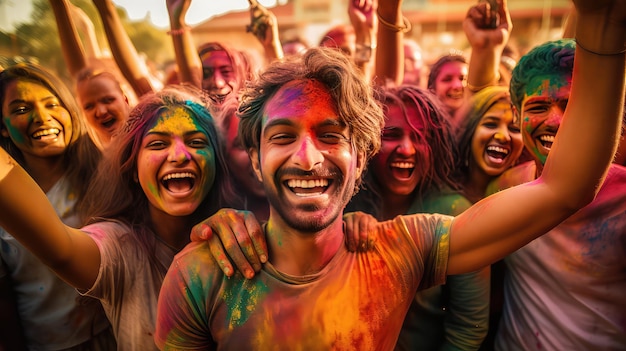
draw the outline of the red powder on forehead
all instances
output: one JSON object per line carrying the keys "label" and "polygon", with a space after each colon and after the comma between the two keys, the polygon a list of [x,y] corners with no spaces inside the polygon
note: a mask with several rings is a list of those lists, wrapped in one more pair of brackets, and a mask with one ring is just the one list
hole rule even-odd
{"label": "red powder on forehead", "polygon": [[305,80],[297,80],[287,83],[280,89],[276,95],[277,103],[283,104],[287,104],[293,101],[306,99],[312,102],[323,100],[331,101],[332,105],[336,105],[328,92],[327,87],[320,82],[314,79],[307,79]]}

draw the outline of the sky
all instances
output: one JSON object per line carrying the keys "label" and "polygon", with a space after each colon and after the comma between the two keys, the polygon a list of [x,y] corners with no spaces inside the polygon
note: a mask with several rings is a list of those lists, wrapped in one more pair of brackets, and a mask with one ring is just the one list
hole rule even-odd
{"label": "sky", "polygon": [[[154,25],[160,28],[167,28],[169,23],[166,5],[166,0],[112,0],[116,5],[125,8],[130,19],[135,20],[143,19],[149,14],[151,20]],[[229,11],[246,9],[249,5],[247,0],[193,0],[188,11],[186,20],[188,24],[193,25],[201,22],[215,15],[221,14]],[[0,30],[10,31],[13,26],[29,20],[32,7],[31,0],[0,0]],[[272,6],[276,4],[277,0],[257,0],[263,5],[268,6]]]}
{"label": "sky", "polygon": [[[144,18],[149,11],[151,20],[157,27],[165,28],[169,26],[168,14],[165,0],[112,0],[115,4],[126,9],[130,19],[140,19]],[[193,0],[188,11],[186,20],[188,24],[193,25],[203,21],[215,15],[227,12],[233,10],[240,10],[248,8],[249,5],[248,0]],[[261,4],[267,6],[276,4],[276,0],[258,0]]]}

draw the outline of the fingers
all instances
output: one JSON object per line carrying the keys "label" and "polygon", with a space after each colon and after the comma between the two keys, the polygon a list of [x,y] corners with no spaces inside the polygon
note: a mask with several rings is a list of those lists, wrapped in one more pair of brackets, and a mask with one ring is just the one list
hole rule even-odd
{"label": "fingers", "polygon": [[218,237],[212,236],[209,240],[209,248],[212,255],[220,268],[224,273],[227,277],[231,277],[235,273],[232,265],[224,250],[224,248]]}
{"label": "fingers", "polygon": [[508,7],[507,0],[497,0],[499,6],[499,10],[498,13],[501,20],[501,25],[506,24],[507,28],[511,29],[512,27],[512,22],[510,14]]}
{"label": "fingers", "polygon": [[359,216],[359,238],[358,249],[360,252],[364,252],[368,251],[374,247],[375,239],[374,235],[375,231],[375,227],[378,222],[374,217],[368,214],[364,214],[361,216]]}
{"label": "fingers", "polygon": [[215,214],[193,228],[191,234],[191,241],[198,241],[207,240],[209,244],[211,253],[226,276],[230,276],[234,274],[233,264],[248,279],[252,278],[261,268],[261,263],[267,261],[267,249],[263,232],[255,217],[251,212],[228,209],[222,209]]}
{"label": "fingers", "polygon": [[372,10],[373,5],[373,1],[371,0],[353,0],[352,3],[353,7],[360,10],[364,12],[368,12]]}
{"label": "fingers", "polygon": [[359,231],[358,233],[358,228],[355,224],[355,217],[354,213],[344,214],[343,220],[344,232],[346,244],[348,251],[353,252],[357,252],[357,244],[359,240],[360,236]]}
{"label": "fingers", "polygon": [[258,257],[256,254],[245,223],[245,215],[240,211],[223,209],[213,216],[214,220],[211,225],[213,233],[218,236],[226,253],[239,271],[248,279],[254,277],[254,272],[260,270],[261,265]]}
{"label": "fingers", "polygon": [[343,218],[344,222],[344,234],[348,251],[353,252],[358,251],[362,252],[367,251],[373,248],[375,243],[375,239],[374,235],[378,221],[371,215],[361,212],[347,213]]}
{"label": "fingers", "polygon": [[374,248],[376,241],[377,226],[379,222],[372,216],[370,216],[370,220],[367,223],[367,228],[366,230],[368,234],[367,241],[367,250],[370,250]]}
{"label": "fingers", "polygon": [[482,29],[491,28],[495,28],[497,19],[497,13],[494,12],[492,6],[488,1],[477,6],[480,13],[480,17],[476,18],[476,22],[477,27]]}
{"label": "fingers", "polygon": [[368,249],[368,234],[369,236],[368,228],[363,226],[363,222],[360,222],[359,225],[360,226],[359,233],[359,237],[358,250],[361,252],[366,252]]}
{"label": "fingers", "polygon": [[[244,218],[247,232],[248,232],[255,250],[261,263],[267,262],[268,258],[267,242],[266,241],[265,234],[260,225],[258,221],[252,212],[249,212]],[[260,264],[259,267],[260,270]]]}
{"label": "fingers", "polygon": [[193,227],[190,236],[190,240],[193,241],[204,241],[208,240],[211,236],[212,235],[212,231],[210,227],[203,222]]}

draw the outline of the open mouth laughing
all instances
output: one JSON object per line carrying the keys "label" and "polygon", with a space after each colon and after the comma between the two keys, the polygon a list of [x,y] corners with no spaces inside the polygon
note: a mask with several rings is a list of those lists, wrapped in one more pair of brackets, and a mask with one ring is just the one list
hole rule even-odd
{"label": "open mouth laughing", "polygon": [[100,124],[106,129],[112,129],[116,123],[118,119],[112,118],[101,122]]}
{"label": "open mouth laughing", "polygon": [[401,179],[405,179],[410,178],[413,173],[415,169],[415,164],[416,163],[412,162],[402,161],[404,162],[394,162],[390,164],[390,167],[392,172],[396,178]]}
{"label": "open mouth laughing", "polygon": [[50,128],[46,129],[42,129],[38,130],[30,136],[34,139],[39,140],[56,139],[60,133],[60,130],[57,128]]}
{"label": "open mouth laughing", "polygon": [[555,139],[555,136],[553,135],[544,134],[539,136],[538,139],[542,146],[548,150],[550,150]]}
{"label": "open mouth laughing", "polygon": [[185,193],[190,191],[194,188],[196,177],[196,175],[190,172],[182,172],[178,173],[171,173],[164,176],[161,180],[161,182],[165,189],[172,193],[180,194]]}
{"label": "open mouth laughing", "polygon": [[332,180],[324,178],[318,178],[314,179],[291,179],[286,181],[285,184],[295,195],[303,197],[314,196],[323,194],[328,188],[332,184]]}
{"label": "open mouth laughing", "polygon": [[486,150],[486,154],[489,160],[490,161],[494,163],[499,164],[503,163],[507,158],[510,152],[510,150],[506,148],[499,146],[493,145],[489,145]]}

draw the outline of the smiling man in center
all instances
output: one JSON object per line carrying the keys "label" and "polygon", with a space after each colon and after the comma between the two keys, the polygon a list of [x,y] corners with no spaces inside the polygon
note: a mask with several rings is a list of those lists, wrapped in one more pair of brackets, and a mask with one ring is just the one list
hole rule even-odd
{"label": "smiling man in center", "polygon": [[[159,297],[155,342],[160,349],[212,349],[393,350],[408,308],[417,290],[444,283],[447,275],[470,272],[494,262],[543,234],[591,201],[609,166],[617,144],[624,92],[625,54],[599,55],[583,51],[577,61],[571,100],[560,132],[542,176],[534,182],[511,188],[479,202],[458,216],[420,214],[397,217],[374,226],[376,241],[368,252],[348,252],[344,243],[342,214],[345,206],[360,184],[361,176],[369,158],[378,151],[384,119],[371,87],[345,55],[331,49],[312,48],[302,56],[271,64],[244,93],[240,109],[240,138],[249,152],[255,172],[264,185],[270,204],[270,217],[264,228],[267,238],[269,259],[257,275],[247,281],[240,272],[229,278],[223,274],[206,242],[193,242],[177,255],[165,279]],[[603,50],[624,45],[624,10],[605,12],[618,20],[580,13],[579,24],[586,26],[602,23],[614,23],[596,35],[584,38],[587,43],[603,42]],[[581,151],[572,159],[570,150],[575,147]]]}

